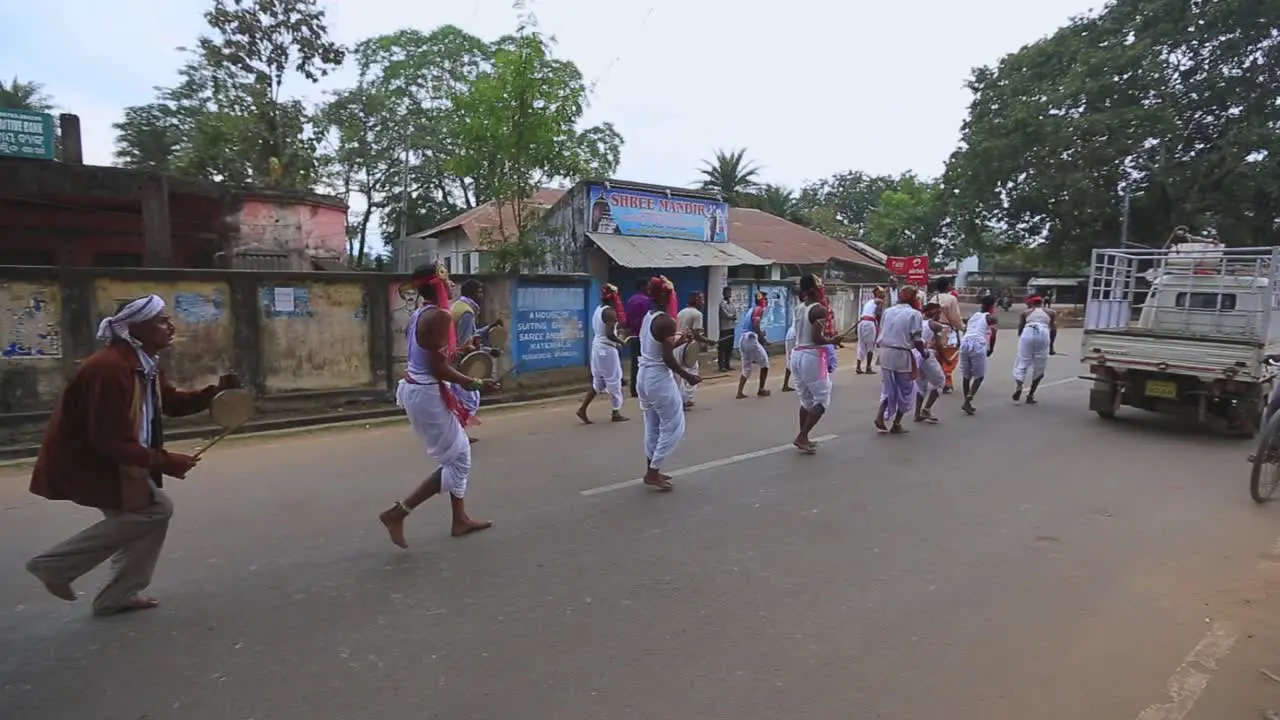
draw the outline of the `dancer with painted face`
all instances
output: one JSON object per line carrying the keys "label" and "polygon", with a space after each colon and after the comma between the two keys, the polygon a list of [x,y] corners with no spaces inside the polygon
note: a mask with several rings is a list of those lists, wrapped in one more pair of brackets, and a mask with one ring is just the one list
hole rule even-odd
{"label": "dancer with painted face", "polygon": [[799,449],[807,454],[815,453],[817,445],[810,438],[811,432],[830,407],[832,388],[831,371],[835,347],[842,343],[834,331],[834,319],[820,279],[811,273],[800,280],[800,294],[803,304],[795,318],[796,342],[790,361],[796,390],[800,402],[799,419],[799,431],[793,443]]}
{"label": "dancer with painted face", "polygon": [[885,299],[885,290],[881,287],[876,287],[871,298],[864,303],[857,327],[857,360],[855,368],[855,374],[864,374],[863,365],[865,361],[865,373],[869,374],[873,373],[873,359],[876,342],[878,338],[881,318],[884,309]]}
{"label": "dancer with painted face", "polygon": [[976,412],[973,401],[985,378],[988,359],[994,351],[997,331],[997,319],[995,315],[996,299],[988,294],[981,299],[981,309],[969,318],[960,347],[960,364],[965,401],[961,408],[965,413],[971,416]]}
{"label": "dancer with painted face", "polygon": [[768,307],[768,297],[763,291],[757,291],[752,309],[744,314],[740,324],[741,336],[740,348],[741,362],[741,370],[736,399],[743,399],[747,397],[744,391],[746,384],[755,368],[759,367],[759,381],[757,396],[766,398],[772,393],[765,388],[770,364],[766,350],[769,344],[762,326],[762,322]]}
{"label": "dancer with painted face", "polygon": [[617,334],[617,329],[625,324],[626,318],[621,297],[616,286],[606,283],[601,289],[600,302],[592,317],[593,336],[590,351],[590,368],[592,376],[592,383],[577,412],[577,416],[584,424],[592,424],[586,412],[589,405],[599,393],[607,393],[611,402],[611,422],[623,422],[629,420],[620,412],[624,403],[622,366],[619,351],[622,341]]}
{"label": "dancer with painted face", "polygon": [[676,298],[674,285],[665,277],[657,276],[650,281],[647,291],[652,305],[642,321],[640,332],[640,352],[637,388],[640,407],[643,414],[646,466],[643,484],[662,491],[672,491],[671,477],[662,471],[684,435],[685,421],[682,394],[676,380],[677,376],[690,386],[701,383],[700,377],[681,366],[675,355],[676,348],[691,339],[678,335],[676,320]]}
{"label": "dancer with painted face", "polygon": [[1050,348],[1057,338],[1056,315],[1053,311],[1044,309],[1042,297],[1034,296],[1027,300],[1028,308],[1022,312],[1019,325],[1019,342],[1013,375],[1016,385],[1012,398],[1016,402],[1021,399],[1025,382],[1030,375],[1031,385],[1026,398],[1026,405],[1036,404],[1035,394],[1046,372]]}

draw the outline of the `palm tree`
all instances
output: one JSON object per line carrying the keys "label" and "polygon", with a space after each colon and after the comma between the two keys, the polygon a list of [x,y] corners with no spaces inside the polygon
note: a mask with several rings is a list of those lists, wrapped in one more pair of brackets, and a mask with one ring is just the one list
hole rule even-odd
{"label": "palm tree", "polygon": [[722,150],[716,150],[713,161],[702,161],[705,167],[698,169],[703,178],[698,182],[703,190],[718,191],[730,204],[738,204],[746,194],[757,186],[756,180],[761,168],[753,162],[745,161],[746,148],[726,152]]}
{"label": "palm tree", "polygon": [[753,195],[751,205],[760,210],[797,224],[805,224],[805,218],[800,204],[794,192],[780,185],[766,184],[761,187],[759,192]]}
{"label": "palm tree", "polygon": [[43,84],[36,82],[27,82],[21,81],[15,76],[13,80],[7,84],[0,79],[0,109],[25,110],[47,113],[54,109],[54,102],[52,97],[45,92]]}

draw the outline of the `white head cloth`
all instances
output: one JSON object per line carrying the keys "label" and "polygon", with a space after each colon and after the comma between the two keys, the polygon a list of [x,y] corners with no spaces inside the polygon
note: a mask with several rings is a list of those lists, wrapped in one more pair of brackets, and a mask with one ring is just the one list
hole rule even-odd
{"label": "white head cloth", "polygon": [[128,331],[130,325],[147,321],[159,315],[165,308],[165,301],[159,296],[154,294],[137,299],[125,306],[115,315],[108,317],[101,321],[96,337],[101,341],[108,342],[118,339],[125,340],[136,346],[137,342]]}

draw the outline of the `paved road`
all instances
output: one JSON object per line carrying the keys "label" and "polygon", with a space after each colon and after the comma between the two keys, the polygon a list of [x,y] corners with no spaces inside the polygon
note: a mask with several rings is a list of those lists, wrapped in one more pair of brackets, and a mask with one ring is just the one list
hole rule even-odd
{"label": "paved road", "polygon": [[[1202,436],[1136,411],[1112,424],[1091,415],[1073,357],[1054,357],[1040,406],[1010,403],[1012,344],[1005,339],[975,418],[960,416],[956,397],[941,401],[942,424],[901,437],[876,436],[870,424],[878,381],[851,373],[851,358],[842,358],[834,409],[817,434],[836,435],[814,456],[765,451],[790,441],[796,400],[790,395],[735,401],[728,385],[704,388],[677,459],[677,492],[661,496],[623,483],[641,473],[640,424],[578,426],[564,404],[494,413],[480,430],[470,499],[474,514],[498,521],[494,530],[464,540],[450,539],[445,503],[434,499],[410,519],[410,551],[390,547],[374,516],[431,469],[402,425],[227,444],[210,454],[196,476],[172,489],[179,508],[155,587],[165,604],[154,612],[104,620],[87,618],[87,598],[70,605],[46,597],[21,570],[24,559],[93,519],[89,511],[28,499],[20,475],[0,479],[0,718],[28,720],[360,720],[372,718],[576,719],[649,718],[871,718],[1200,720],[1256,716],[1257,708],[1280,705],[1280,685],[1256,672],[1280,645],[1266,611],[1274,609],[1276,509],[1249,503],[1241,442]],[[1065,331],[1062,349],[1074,349],[1078,331]],[[100,574],[78,585],[92,592]]]}

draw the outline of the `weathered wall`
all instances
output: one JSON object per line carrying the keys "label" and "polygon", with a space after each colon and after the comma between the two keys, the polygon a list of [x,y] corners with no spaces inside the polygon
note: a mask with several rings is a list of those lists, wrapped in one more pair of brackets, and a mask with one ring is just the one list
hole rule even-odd
{"label": "weathered wall", "polygon": [[263,385],[268,393],[304,390],[330,390],[372,386],[368,300],[360,284],[323,282],[299,283],[288,282],[264,285],[259,288],[259,302],[261,311],[260,340]]}
{"label": "weathered wall", "polygon": [[234,323],[229,308],[230,288],[226,282],[202,280],[152,281],[99,278],[94,281],[94,316],[97,320],[114,314],[119,305],[148,294],[159,294],[165,301],[176,331],[173,347],[161,359],[163,369],[170,381],[179,386],[197,387],[215,382],[219,376],[235,366]]}
{"label": "weathered wall", "polygon": [[311,257],[346,258],[346,208],[302,199],[267,197],[244,197],[233,223],[238,230],[237,248],[259,246],[288,252],[299,270],[306,269],[306,260]]}
{"label": "weathered wall", "polygon": [[60,321],[60,292],[56,284],[37,280],[32,282],[14,281],[0,281],[0,412],[18,412],[27,407],[39,405],[46,398],[56,396],[63,382],[64,372]]}

